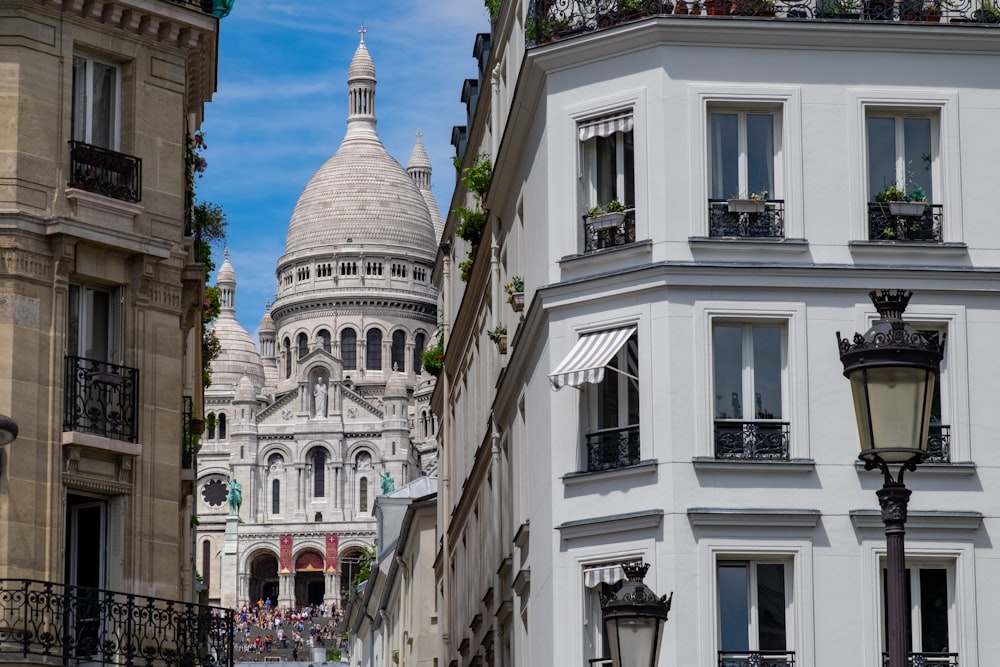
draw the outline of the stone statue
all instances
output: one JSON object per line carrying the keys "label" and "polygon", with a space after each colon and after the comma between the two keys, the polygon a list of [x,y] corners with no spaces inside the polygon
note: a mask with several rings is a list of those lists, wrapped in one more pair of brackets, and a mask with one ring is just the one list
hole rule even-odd
{"label": "stone statue", "polygon": [[380,475],[381,485],[381,490],[383,495],[393,492],[395,489],[394,481],[392,476],[390,472],[386,472]]}
{"label": "stone statue", "polygon": [[314,411],[316,417],[327,417],[327,400],[328,389],[324,382],[324,378],[321,375],[316,381],[314,389]]}
{"label": "stone statue", "polygon": [[242,489],[241,485],[234,477],[227,475],[227,481],[229,485],[229,490],[227,495],[227,499],[229,507],[229,515],[238,517],[242,502]]}

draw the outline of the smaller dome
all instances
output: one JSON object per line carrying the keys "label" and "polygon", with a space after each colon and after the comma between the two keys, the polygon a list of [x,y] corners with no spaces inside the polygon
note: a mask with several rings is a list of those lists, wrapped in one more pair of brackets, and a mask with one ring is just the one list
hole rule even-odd
{"label": "smaller dome", "polygon": [[243,375],[237,385],[235,393],[235,402],[251,402],[255,401],[256,395],[254,385],[250,378],[246,375]]}
{"label": "smaller dome", "polygon": [[271,301],[267,299],[265,312],[262,317],[259,324],[259,333],[272,333],[276,332],[276,327],[270,313],[271,305]]}
{"label": "smaller dome", "polygon": [[352,60],[349,69],[348,80],[361,79],[376,79],[376,74],[374,64],[372,59],[363,40],[364,34],[364,27],[361,30],[362,37],[360,43]]}
{"label": "smaller dome", "polygon": [[217,279],[217,283],[231,282],[235,282],[236,278],[235,272],[229,258],[229,250],[227,246],[224,252],[224,260],[218,271]]}
{"label": "smaller dome", "polygon": [[401,373],[394,371],[386,384],[384,397],[387,399],[394,398],[407,398],[407,390],[405,382]]}
{"label": "smaller dome", "polygon": [[416,169],[431,169],[432,166],[427,153],[421,139],[422,133],[417,131],[417,141],[411,153],[407,166],[407,170]]}

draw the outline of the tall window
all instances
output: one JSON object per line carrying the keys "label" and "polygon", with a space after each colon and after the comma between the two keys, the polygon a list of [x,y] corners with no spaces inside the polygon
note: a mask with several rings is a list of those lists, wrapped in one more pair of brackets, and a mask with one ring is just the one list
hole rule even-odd
{"label": "tall window", "polygon": [[68,298],[69,316],[67,336],[67,356],[77,356],[96,361],[115,362],[116,332],[115,320],[118,307],[111,291],[70,284]]}
{"label": "tall window", "polygon": [[376,328],[368,329],[366,336],[366,368],[369,370],[382,370],[382,331]]}
{"label": "tall window", "polygon": [[357,335],[354,329],[350,328],[346,328],[341,331],[340,344],[340,352],[344,370],[353,370],[357,368]]}
{"label": "tall window", "polygon": [[314,497],[325,497],[325,476],[326,454],[325,450],[316,450],[312,457],[313,474],[314,484]]}
{"label": "tall window", "polygon": [[359,481],[359,505],[358,510],[360,513],[364,513],[368,512],[368,481],[367,477],[361,477]]}
{"label": "tall window", "polygon": [[112,150],[118,150],[120,89],[121,72],[117,66],[97,60],[87,56],[73,55],[73,88],[72,139]]}
{"label": "tall window", "polygon": [[400,330],[395,330],[392,335],[391,356],[393,370],[397,370],[401,372],[405,372],[405,343],[406,335],[404,331]]}
{"label": "tall window", "polygon": [[223,440],[227,438],[227,415],[224,413],[220,413],[217,420],[218,428],[219,439]]}
{"label": "tall window", "polygon": [[[617,592],[625,578],[620,559],[606,564],[587,566],[583,571],[583,648],[585,663],[597,667],[603,667],[611,664],[609,657],[611,654],[603,624],[602,597],[609,597]],[[606,658],[605,662],[598,662],[602,658]]]}
{"label": "tall window", "polygon": [[780,114],[769,110],[718,110],[709,112],[709,166],[711,177],[711,197],[715,199],[748,198],[756,195],[764,199],[775,199],[776,180],[775,171],[778,146]]}
{"label": "tall window", "polygon": [[280,480],[274,479],[272,482],[272,514],[276,515],[280,514]]}
{"label": "tall window", "polygon": [[582,123],[577,129],[583,152],[583,172],[586,208],[605,205],[615,199],[630,209],[634,204],[634,138],[632,113],[628,111]]}
{"label": "tall window", "polygon": [[209,413],[207,420],[207,433],[206,440],[214,440],[216,436],[216,423],[217,421],[215,413]]}
{"label": "tall window", "polygon": [[283,348],[285,364],[285,375],[286,379],[291,377],[292,368],[291,347],[290,339],[286,337],[283,342]]}
{"label": "tall window", "polygon": [[414,373],[420,373],[422,369],[422,357],[426,344],[426,336],[422,332],[416,334],[414,341],[413,363],[412,366]]}
{"label": "tall window", "polygon": [[331,336],[329,331],[323,329],[318,332],[317,336],[319,340],[321,348],[327,353],[331,352]]}
{"label": "tall window", "polygon": [[876,201],[877,196],[890,187],[895,187],[912,196],[917,188],[922,190],[927,202],[935,202],[935,176],[937,157],[937,118],[928,114],[892,113],[869,113],[866,119],[869,201]]}
{"label": "tall window", "polygon": [[301,360],[308,352],[308,336],[304,333],[300,333],[297,338],[297,348],[298,356]]}
{"label": "tall window", "polygon": [[795,654],[789,650],[788,613],[790,584],[786,564],[779,562],[741,561],[719,561],[717,565],[718,591],[720,663],[729,658],[728,664],[758,664],[749,654],[768,652],[775,657]]}
{"label": "tall window", "polygon": [[785,328],[782,324],[762,323],[722,323],[714,325],[712,345],[714,373],[715,433],[716,458],[755,459],[788,459],[787,424],[782,422],[784,400]]}
{"label": "tall window", "polygon": [[595,384],[588,384],[584,395],[591,424],[586,440],[586,471],[597,471],[617,468],[637,463],[640,459],[639,418],[639,368],[637,335],[633,333],[610,360],[604,370],[603,380]]}
{"label": "tall window", "polygon": [[[953,641],[955,623],[953,570],[941,564],[911,564],[906,570],[905,592],[907,608],[911,611],[906,619],[907,633],[907,651],[928,657],[944,658],[939,654],[947,654],[957,649],[957,642]],[[886,573],[883,568],[882,575],[883,625],[882,630],[883,648],[887,637],[886,600]],[[949,661],[941,664],[961,664]]]}

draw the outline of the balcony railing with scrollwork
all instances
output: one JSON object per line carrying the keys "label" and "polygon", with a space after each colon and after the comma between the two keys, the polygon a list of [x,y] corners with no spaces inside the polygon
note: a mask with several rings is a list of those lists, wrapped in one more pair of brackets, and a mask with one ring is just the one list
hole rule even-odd
{"label": "balcony railing with scrollwork", "polygon": [[770,421],[744,421],[716,420],[715,425],[715,458],[722,460],[738,460],[781,461],[789,459],[789,423]]}
{"label": "balcony railing with scrollwork", "polygon": [[[959,667],[958,657],[958,653],[930,652],[920,652],[918,653],[909,653],[907,657],[907,664],[911,667]],[[889,663],[889,654],[884,652],[882,656],[883,662],[883,667],[888,667]]]}
{"label": "balcony railing with scrollwork", "polygon": [[584,228],[584,253],[590,253],[609,248],[635,243],[635,209],[629,209],[616,215],[614,214],[596,217],[583,216]]}
{"label": "balcony railing with scrollwork", "polygon": [[1000,27],[1000,9],[990,0],[691,0],[532,0],[525,25],[526,44],[532,47],[581,35],[652,17],[672,16],[696,16],[714,19],[759,19],[775,21],[826,21],[891,22],[914,26],[932,25]]}
{"label": "balcony railing with scrollwork", "polygon": [[950,425],[931,424],[929,430],[927,444],[927,455],[924,462],[929,462],[946,463],[950,462]]}
{"label": "balcony railing with scrollwork", "polygon": [[638,425],[620,429],[610,429],[593,432],[587,435],[586,450],[586,463],[588,472],[594,472],[615,469],[637,464],[640,460],[640,442]]}
{"label": "balcony railing with scrollwork", "polygon": [[234,622],[231,610],[185,602],[35,580],[0,579],[0,655],[3,662],[20,661],[32,656],[42,656],[47,664],[101,664],[152,667],[231,667],[233,663],[233,636]]}
{"label": "balcony railing with scrollwork", "polygon": [[719,667],[792,667],[795,663],[795,651],[787,651],[760,650],[762,651],[719,651]]}
{"label": "balcony railing with scrollwork", "polygon": [[65,364],[64,411],[63,430],[94,434],[113,439],[134,442],[138,440],[138,408],[139,404],[138,387],[138,370],[101,361],[92,360],[74,356],[67,356]]}
{"label": "balcony railing with scrollwork", "polygon": [[70,157],[69,186],[137,204],[141,199],[142,162],[140,158],[77,141],[70,141]]}
{"label": "balcony railing with scrollwork", "polygon": [[[940,243],[942,239],[941,231],[943,212],[943,205],[927,204],[921,210],[908,211],[900,210],[894,202],[868,203],[869,240],[907,242],[925,242]],[[915,206],[910,202],[905,202],[900,205]],[[916,204],[915,208],[920,209],[920,204]]]}
{"label": "balcony railing with scrollwork", "polygon": [[711,237],[764,238],[784,238],[784,200],[739,200],[709,199],[709,232]]}

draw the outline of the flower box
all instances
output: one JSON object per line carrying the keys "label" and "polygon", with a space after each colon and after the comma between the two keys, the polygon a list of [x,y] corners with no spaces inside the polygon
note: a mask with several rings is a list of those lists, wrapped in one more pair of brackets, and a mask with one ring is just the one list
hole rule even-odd
{"label": "flower box", "polygon": [[889,208],[890,214],[900,216],[922,216],[926,210],[927,204],[926,202],[891,201],[887,203]]}
{"label": "flower box", "polygon": [[509,302],[512,308],[516,312],[521,312],[524,307],[524,292],[515,292],[510,295]]}
{"label": "flower box", "polygon": [[495,341],[499,350],[500,354],[506,354],[508,349],[508,340],[506,334],[502,334],[497,337]]}
{"label": "flower box", "polygon": [[728,208],[729,213],[760,213],[766,211],[766,201],[762,199],[741,199],[737,198],[727,200]]}
{"label": "flower box", "polygon": [[597,230],[602,230],[620,227],[624,221],[625,217],[625,212],[610,212],[589,217],[591,228]]}

